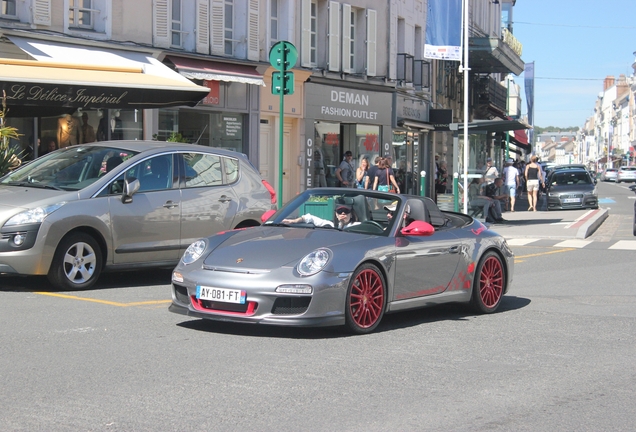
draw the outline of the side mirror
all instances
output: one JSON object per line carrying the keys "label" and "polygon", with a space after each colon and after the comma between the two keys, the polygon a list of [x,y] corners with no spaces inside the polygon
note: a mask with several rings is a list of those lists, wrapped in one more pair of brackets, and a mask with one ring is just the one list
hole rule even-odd
{"label": "side mirror", "polygon": [[271,209],[267,211],[261,216],[261,222],[263,223],[269,219],[270,217],[276,213],[276,210]]}
{"label": "side mirror", "polygon": [[414,221],[406,227],[401,230],[401,234],[407,236],[428,236],[432,235],[435,231],[434,227],[430,224],[426,222],[420,221]]}
{"label": "side mirror", "polygon": [[138,191],[140,187],[140,183],[138,179],[134,177],[129,177],[124,179],[122,196],[121,201],[124,204],[132,202],[132,195]]}

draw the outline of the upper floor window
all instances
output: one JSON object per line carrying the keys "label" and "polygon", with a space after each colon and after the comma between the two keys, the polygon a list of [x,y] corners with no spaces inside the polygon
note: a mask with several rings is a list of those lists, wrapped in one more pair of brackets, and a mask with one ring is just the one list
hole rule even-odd
{"label": "upper floor window", "polygon": [[349,61],[350,69],[354,69],[355,65],[355,57],[356,35],[356,10],[352,8],[350,15],[351,15],[350,20],[350,26],[349,30],[350,38],[349,44],[350,46]]}
{"label": "upper floor window", "polygon": [[234,55],[234,42],[233,38],[234,34],[234,0],[225,0],[224,11],[224,53],[227,55]]}
{"label": "upper floor window", "polygon": [[182,15],[181,0],[172,0],[171,15],[171,45],[174,47],[180,48],[183,46],[183,42],[182,37],[183,37],[182,24]]}
{"label": "upper floor window", "polygon": [[0,16],[3,17],[13,18],[17,18],[16,1],[18,0],[2,0],[1,8],[0,12]]}
{"label": "upper floor window", "polygon": [[317,2],[314,0],[312,0],[310,8],[310,19],[311,23],[310,28],[310,63],[314,66],[317,62]]}
{"label": "upper floor window", "polygon": [[70,0],[69,5],[69,27],[74,27],[86,29],[94,29],[94,14],[100,10],[94,9],[93,0]]}
{"label": "upper floor window", "polygon": [[280,40],[279,31],[280,22],[279,11],[279,0],[271,0],[270,7],[270,16],[269,20],[270,24],[270,40],[272,45]]}

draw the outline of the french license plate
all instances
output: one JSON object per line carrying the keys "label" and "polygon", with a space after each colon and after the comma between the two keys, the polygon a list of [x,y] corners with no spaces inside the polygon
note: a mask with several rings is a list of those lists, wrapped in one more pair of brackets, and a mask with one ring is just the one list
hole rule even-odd
{"label": "french license plate", "polygon": [[238,290],[218,288],[203,286],[196,286],[196,297],[197,299],[230,303],[245,304],[246,300],[246,291],[242,290]]}
{"label": "french license plate", "polygon": [[577,203],[581,201],[581,199],[579,198],[568,198],[563,200],[564,203]]}

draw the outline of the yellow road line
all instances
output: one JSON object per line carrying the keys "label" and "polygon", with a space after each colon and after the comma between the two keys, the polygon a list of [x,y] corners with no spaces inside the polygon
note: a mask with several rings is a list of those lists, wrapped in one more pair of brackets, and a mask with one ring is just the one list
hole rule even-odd
{"label": "yellow road line", "polygon": [[526,255],[519,256],[515,256],[515,258],[514,262],[516,263],[523,262],[523,259],[528,258],[546,255],[558,253],[572,251],[577,249],[575,248],[563,248],[561,249],[557,249],[545,252]]}
{"label": "yellow road line", "polygon": [[170,300],[146,301],[140,302],[124,303],[98,299],[87,298],[69,295],[56,293],[42,292],[34,292],[36,294],[55,297],[69,299],[105,304],[113,306],[122,307],[138,306],[149,305],[154,305],[170,303],[172,301]]}

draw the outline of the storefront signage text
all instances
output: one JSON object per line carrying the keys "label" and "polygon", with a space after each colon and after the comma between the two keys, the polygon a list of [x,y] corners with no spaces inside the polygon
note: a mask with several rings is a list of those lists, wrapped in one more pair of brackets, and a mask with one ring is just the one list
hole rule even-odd
{"label": "storefront signage text", "polygon": [[[321,108],[321,114],[333,115],[343,117],[350,117],[360,119],[377,120],[377,112],[360,109],[355,109],[342,107],[328,106],[323,105]],[[369,96],[349,91],[343,91],[331,90],[330,97],[331,102],[335,102],[350,105],[369,106]]]}
{"label": "storefront signage text", "polygon": [[91,95],[88,89],[84,88],[77,89],[73,94],[60,93],[59,88],[56,87],[49,89],[36,85],[29,86],[18,84],[12,86],[7,98],[11,100],[17,100],[47,102],[57,102],[61,104],[71,104],[82,105],[85,107],[96,105],[120,105],[129,92],[125,91],[117,95],[110,94],[108,95],[102,93],[98,95]]}
{"label": "storefront signage text", "polygon": [[310,137],[306,143],[306,164],[305,162],[306,170],[306,187],[311,189],[312,185],[312,175],[311,170],[313,166],[313,141]]}
{"label": "storefront signage text", "polygon": [[225,123],[226,132],[225,132],[227,137],[236,137],[241,129],[241,121],[236,117],[224,117],[223,119]]}

